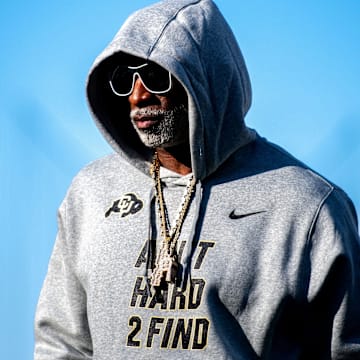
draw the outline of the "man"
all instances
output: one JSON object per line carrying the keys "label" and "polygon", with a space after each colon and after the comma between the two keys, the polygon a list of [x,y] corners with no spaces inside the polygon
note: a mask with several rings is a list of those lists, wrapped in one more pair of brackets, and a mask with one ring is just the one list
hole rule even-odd
{"label": "man", "polygon": [[360,359],[360,253],[355,210],[344,192],[247,127],[243,121],[251,102],[250,82],[243,58],[231,30],[211,0],[167,0],[139,11],[129,18],[112,42],[98,58],[90,72],[87,88],[89,104],[99,129],[115,150],[114,154],[90,164],[75,178],[59,210],[59,232],[37,309],[35,359],[268,359]]}

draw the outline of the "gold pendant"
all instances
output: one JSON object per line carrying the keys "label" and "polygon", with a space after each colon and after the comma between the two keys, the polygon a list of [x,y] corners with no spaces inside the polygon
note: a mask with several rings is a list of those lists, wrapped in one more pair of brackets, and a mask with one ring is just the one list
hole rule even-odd
{"label": "gold pendant", "polygon": [[155,287],[161,286],[162,281],[169,283],[175,283],[178,271],[179,265],[176,254],[174,251],[184,221],[189,208],[196,181],[195,177],[192,175],[185,190],[181,204],[181,208],[176,218],[175,225],[171,227],[167,216],[166,205],[164,199],[162,186],[160,176],[160,163],[157,152],[155,151],[151,168],[151,173],[154,180],[158,206],[160,220],[161,232],[163,239],[160,250],[156,258],[155,267],[150,278],[151,285]]}
{"label": "gold pendant", "polygon": [[166,251],[161,257],[153,272],[151,276],[151,284],[156,287],[161,285],[162,278],[165,278],[165,281],[169,283],[175,283],[175,281],[178,269],[178,264],[175,256],[171,256]]}
{"label": "gold pendant", "polygon": [[166,282],[171,283],[175,283],[176,275],[177,277],[178,268],[178,264],[175,258],[176,257],[171,257],[167,265],[166,274],[166,279],[165,277]]}
{"label": "gold pendant", "polygon": [[151,275],[150,279],[151,281],[151,285],[155,287],[159,287],[161,283],[162,276],[163,276],[161,271],[156,267]]}

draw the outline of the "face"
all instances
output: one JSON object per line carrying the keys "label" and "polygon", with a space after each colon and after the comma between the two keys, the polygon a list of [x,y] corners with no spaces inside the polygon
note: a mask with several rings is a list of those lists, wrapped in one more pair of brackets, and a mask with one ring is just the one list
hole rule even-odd
{"label": "face", "polygon": [[134,84],[132,93],[127,97],[130,104],[130,119],[136,131],[144,145],[151,148],[162,147],[167,148],[183,144],[188,142],[188,120],[187,97],[185,90],[177,80],[172,77],[172,85],[170,90],[163,94],[157,94],[153,93],[145,87],[138,75]]}

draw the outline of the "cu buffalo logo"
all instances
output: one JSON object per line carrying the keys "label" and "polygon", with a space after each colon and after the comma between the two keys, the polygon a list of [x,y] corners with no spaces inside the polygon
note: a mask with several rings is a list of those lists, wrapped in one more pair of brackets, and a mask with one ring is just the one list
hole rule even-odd
{"label": "cu buffalo logo", "polygon": [[138,198],[135,194],[129,193],[124,195],[121,199],[114,201],[113,205],[106,211],[105,216],[106,217],[108,217],[113,212],[115,213],[119,213],[120,217],[125,217],[129,215],[132,215],[140,211],[143,207],[143,201]]}

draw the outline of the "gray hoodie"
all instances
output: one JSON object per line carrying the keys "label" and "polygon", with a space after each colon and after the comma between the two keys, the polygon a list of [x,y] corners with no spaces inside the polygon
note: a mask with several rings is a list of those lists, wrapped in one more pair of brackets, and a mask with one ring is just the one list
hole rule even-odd
{"label": "gray hoodie", "polygon": [[[128,19],[110,44],[96,60],[90,72],[87,87],[88,102],[97,126],[114,149],[114,153],[87,166],[75,177],[59,210],[59,231],[38,305],[35,324],[35,360],[76,359],[116,360],[126,359],[360,359],[360,251],[355,209],[343,191],[308,168],[279,147],[270,143],[245,125],[244,119],[251,102],[250,82],[244,61],[234,36],[218,9],[211,0],[166,0],[135,13]],[[108,82],[110,72],[127,53],[156,62],[171,72],[185,88],[188,96],[190,149],[193,172],[197,180],[196,191],[183,225],[178,244],[181,283],[170,286],[157,295],[150,287],[148,280],[160,235],[153,181],[149,173],[152,151],[141,144],[130,122],[128,99],[113,96]],[[163,168],[161,174],[170,219],[176,216],[186,180]]]}

